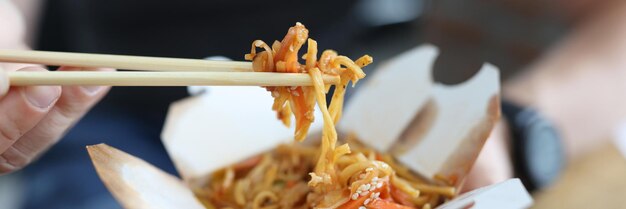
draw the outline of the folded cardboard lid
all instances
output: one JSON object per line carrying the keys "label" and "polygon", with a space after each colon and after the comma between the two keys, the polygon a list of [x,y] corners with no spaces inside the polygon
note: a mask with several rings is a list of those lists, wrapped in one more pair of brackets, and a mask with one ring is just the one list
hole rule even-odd
{"label": "folded cardboard lid", "polygon": [[477,189],[466,193],[458,197],[453,201],[451,201],[438,207],[438,209],[457,209],[461,208],[484,209],[499,209],[503,208],[518,209],[527,208],[531,206],[533,202],[532,198],[519,179],[510,179],[502,182]]}
{"label": "folded cardboard lid", "polygon": [[425,45],[406,52],[384,63],[368,76],[367,82],[359,83],[359,90],[355,92],[353,98],[347,103],[343,117],[338,125],[339,129],[355,136],[366,143],[382,152],[387,152],[406,129],[419,111],[429,99],[432,86],[431,70],[439,51],[435,46]]}
{"label": "folded cardboard lid", "polygon": [[362,142],[382,152],[387,152],[393,155],[406,166],[428,178],[432,178],[436,174],[443,175],[454,180],[458,187],[471,167],[499,116],[499,76],[497,68],[486,63],[475,76],[460,84],[449,86],[432,82],[432,66],[439,52],[434,46],[424,45],[408,51],[382,65],[359,90],[349,102],[342,120],[339,125],[341,131],[356,135]]}
{"label": "folded cardboard lid", "polygon": [[[500,115],[499,76],[497,69],[493,65],[485,64],[480,71],[469,80],[457,85],[449,86],[436,83],[432,89],[431,100],[433,105],[431,109],[435,115],[431,121],[419,121],[423,123],[429,123],[428,129],[418,134],[407,135],[403,140],[402,146],[411,148],[401,151],[392,151],[393,155],[397,157],[399,161],[426,176],[431,177],[437,174],[445,176],[451,179],[457,179],[457,187],[469,172],[472,166]],[[414,124],[418,127],[422,124]]]}
{"label": "folded cardboard lid", "polygon": [[127,208],[145,209],[164,208],[175,208],[200,209],[204,207],[195,197],[191,190],[181,181],[177,178],[169,174],[138,158],[104,144],[97,144],[99,145],[88,146],[87,149],[95,167],[97,172],[104,183],[121,205]]}

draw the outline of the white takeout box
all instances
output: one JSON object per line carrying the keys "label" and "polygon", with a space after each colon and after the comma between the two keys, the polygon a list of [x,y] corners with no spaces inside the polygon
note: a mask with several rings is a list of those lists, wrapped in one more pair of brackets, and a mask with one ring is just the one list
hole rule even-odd
{"label": "white takeout box", "polygon": [[[291,143],[293,139],[293,128],[285,128],[271,109],[273,99],[264,89],[257,87],[211,87],[203,94],[178,101],[171,106],[162,135],[163,142],[182,179],[173,176],[133,156],[103,144],[87,147],[96,169],[104,183],[118,201],[126,208],[204,208],[193,194],[192,189],[205,183],[210,173],[225,166],[271,149],[280,143]],[[462,151],[465,146],[482,146],[493,125],[494,111],[493,102],[498,95],[497,70],[488,64],[473,78],[462,84],[450,87],[432,83],[429,66],[438,53],[435,47],[426,45],[407,52],[388,65],[383,66],[372,75],[360,95],[373,94],[382,105],[398,104],[394,106],[379,109],[364,96],[356,95],[354,101],[350,101],[344,115],[344,120],[339,127],[338,132],[352,132],[356,130],[375,129],[365,133],[358,132],[364,143],[372,145],[382,151],[396,151],[393,144],[400,143],[406,147],[408,140],[416,149],[400,150],[396,158],[426,176],[439,172],[449,172],[449,166],[431,166],[426,170],[415,157],[423,161],[432,158],[447,164],[457,165],[460,161],[465,166],[471,166],[478,153],[465,153],[460,156],[471,159],[458,160],[459,155],[428,151],[415,152],[420,149],[441,149],[445,152]],[[475,190],[460,196],[438,208],[526,208],[533,202],[518,178]],[[386,87],[392,88],[402,85],[412,87],[404,92],[390,92],[405,96],[383,94]],[[316,120],[309,130],[313,133],[321,131],[322,120],[318,110]],[[408,73],[421,80],[410,81],[411,76],[401,75],[414,68],[421,68],[418,73]],[[430,118],[422,115],[425,108],[429,112],[437,110],[440,115]],[[466,167],[452,171],[462,177],[470,170]],[[437,143],[436,137],[448,137],[442,143],[450,143],[448,148]],[[370,136],[377,136],[382,144],[377,144]],[[380,115],[381,111],[396,111],[385,115]],[[410,131],[415,127],[429,130]],[[430,125],[424,126],[420,120],[426,120]],[[452,129],[445,130],[445,124],[450,124]],[[453,98],[455,91],[463,96]],[[480,94],[480,88],[484,88],[486,92]],[[363,113],[369,109],[371,114]],[[380,83],[392,83],[387,86]],[[364,101],[368,104],[357,104]],[[391,76],[395,73],[401,76]]]}

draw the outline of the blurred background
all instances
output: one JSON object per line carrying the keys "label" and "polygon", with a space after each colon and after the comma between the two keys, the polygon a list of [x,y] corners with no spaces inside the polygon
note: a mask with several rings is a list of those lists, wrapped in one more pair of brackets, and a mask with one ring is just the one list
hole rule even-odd
{"label": "blurred background", "polygon": [[[299,21],[309,27],[311,37],[318,41],[320,49],[334,49],[353,58],[368,53],[376,59],[374,65],[365,69],[370,73],[380,64],[402,52],[426,43],[437,45],[441,52],[433,69],[434,80],[448,84],[458,83],[472,76],[485,61],[500,67],[503,85],[503,97],[535,108],[555,123],[565,140],[567,164],[560,177],[550,186],[534,193],[535,208],[625,208],[626,166],[625,158],[626,142],[626,99],[623,94],[626,81],[626,15],[626,4],[619,0],[472,0],[464,1],[442,0],[433,1],[419,0],[274,1],[140,0],[45,0],[38,3],[34,0],[12,0],[23,13],[28,24],[27,41],[34,49],[43,50],[195,58],[222,55],[240,61],[254,39],[270,40],[281,39],[287,28]],[[0,208],[7,208],[109,208],[119,207],[110,197],[91,166],[84,145],[104,142],[127,151],[170,172],[175,173],[159,141],[159,135],[169,103],[187,96],[185,88],[114,88],[109,95],[70,132],[67,137],[33,164],[21,172],[0,177]],[[83,188],[87,192],[76,193],[76,188]]]}

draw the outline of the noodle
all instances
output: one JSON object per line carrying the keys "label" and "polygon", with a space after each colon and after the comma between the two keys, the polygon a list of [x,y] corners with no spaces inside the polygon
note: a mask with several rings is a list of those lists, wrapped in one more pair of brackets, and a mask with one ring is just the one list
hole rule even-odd
{"label": "noodle", "polygon": [[265,190],[256,195],[253,201],[252,209],[263,209],[278,208],[278,205],[263,206],[265,201],[274,202],[278,201],[278,199],[277,195],[270,191],[266,190]]}
{"label": "noodle", "polygon": [[[366,55],[354,61],[331,50],[324,50],[318,59],[317,41],[308,38],[308,31],[302,24],[298,23],[289,29],[282,41],[274,41],[271,46],[260,40],[253,41],[249,54],[244,55],[246,60],[252,60],[254,72],[305,73],[310,76],[313,85],[308,87],[295,86],[291,87],[265,87],[271,94],[274,99],[272,109],[285,126],[290,126],[292,114],[295,118],[294,138],[298,141],[304,140],[314,119],[313,113],[316,102],[322,113],[323,129],[319,148],[299,144],[281,145],[273,150],[217,172],[213,175],[214,179],[205,186],[196,190],[196,195],[210,208],[261,209],[321,208],[360,209],[369,207],[378,208],[431,208],[440,204],[443,196],[450,197],[455,194],[454,188],[428,185],[420,178],[398,163],[390,156],[381,154],[358,143],[350,141],[339,146],[335,125],[341,117],[346,88],[351,81],[353,85],[366,76],[362,69],[373,61],[372,57]],[[327,104],[326,95],[332,86],[323,82],[322,75],[340,76],[340,83],[335,86],[331,103]],[[302,57],[306,63],[300,64],[298,60],[298,52],[306,42],[306,52]],[[257,53],[257,47],[264,50]]]}

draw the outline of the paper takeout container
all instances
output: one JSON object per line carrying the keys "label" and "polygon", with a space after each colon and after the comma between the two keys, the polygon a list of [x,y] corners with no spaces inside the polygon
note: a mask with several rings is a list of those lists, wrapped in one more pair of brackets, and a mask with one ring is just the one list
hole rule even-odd
{"label": "paper takeout container", "polygon": [[[430,72],[432,64],[438,53],[436,47],[425,45],[407,52],[383,65],[372,74],[355,95],[346,108],[343,120],[338,128],[339,132],[356,134],[363,142],[384,152],[391,152],[400,161],[427,177],[437,173],[459,178],[459,185],[479,152],[464,152],[470,145],[481,148],[499,115],[498,96],[499,92],[498,73],[494,66],[486,65],[474,78],[455,86],[445,86],[433,83]],[[191,189],[203,185],[211,172],[273,148],[280,143],[293,143],[293,128],[286,128],[277,120],[274,112],[270,110],[273,100],[267,91],[258,87],[206,87],[204,93],[181,100],[171,105],[162,135],[163,142],[181,177],[171,175],[129,154],[103,144],[87,147],[95,167],[103,182],[118,201],[126,208],[204,208]],[[438,208],[526,208],[533,202],[518,178],[472,191],[458,197]],[[316,119],[310,129],[313,133],[322,131],[321,113],[315,112]]]}

